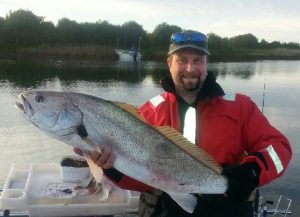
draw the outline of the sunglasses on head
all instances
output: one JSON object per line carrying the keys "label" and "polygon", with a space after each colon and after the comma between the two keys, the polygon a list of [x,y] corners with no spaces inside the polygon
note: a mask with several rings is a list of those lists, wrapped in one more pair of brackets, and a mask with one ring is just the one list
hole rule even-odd
{"label": "sunglasses on head", "polygon": [[195,32],[181,32],[179,33],[174,33],[171,37],[171,43],[172,43],[175,45],[194,44],[202,44],[206,42],[207,40],[206,36],[204,34]]}

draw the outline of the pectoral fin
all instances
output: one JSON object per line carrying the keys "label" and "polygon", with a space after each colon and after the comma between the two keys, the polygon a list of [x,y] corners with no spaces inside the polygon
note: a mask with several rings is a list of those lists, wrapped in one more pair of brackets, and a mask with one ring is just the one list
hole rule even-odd
{"label": "pectoral fin", "polygon": [[[83,153],[83,154],[87,162],[92,174],[95,179],[97,183],[101,183],[103,175],[101,168],[99,168],[97,164],[91,159],[89,155],[84,152]],[[85,143],[90,146],[95,148],[97,151],[101,152],[98,146],[94,143],[88,138],[88,133],[86,130],[85,126],[81,124],[82,125],[79,125],[77,129],[77,133]]]}
{"label": "pectoral fin", "polygon": [[97,183],[101,183],[103,175],[103,173],[101,169],[101,168],[98,167],[98,165],[96,165],[92,159],[85,153],[84,152],[84,156],[87,162],[92,174],[95,179]]}

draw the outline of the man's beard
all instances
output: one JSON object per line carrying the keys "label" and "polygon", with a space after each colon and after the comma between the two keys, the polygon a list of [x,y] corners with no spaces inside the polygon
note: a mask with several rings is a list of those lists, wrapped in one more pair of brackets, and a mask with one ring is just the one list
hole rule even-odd
{"label": "man's beard", "polygon": [[198,79],[196,84],[194,85],[187,85],[184,83],[183,83],[184,85],[183,86],[186,91],[193,92],[200,90],[200,89],[202,85],[202,83],[200,79]]}

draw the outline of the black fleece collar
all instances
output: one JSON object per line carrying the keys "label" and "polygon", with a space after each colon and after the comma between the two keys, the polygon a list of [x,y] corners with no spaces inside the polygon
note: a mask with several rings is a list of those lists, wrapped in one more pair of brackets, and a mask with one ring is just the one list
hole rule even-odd
{"label": "black fleece collar", "polygon": [[[197,104],[197,102],[204,100],[208,100],[212,98],[225,95],[224,91],[223,90],[220,85],[216,82],[216,78],[213,72],[208,71],[208,74],[204,83],[200,91],[199,92],[195,101],[193,104]],[[175,94],[177,96],[173,80],[172,79],[170,74],[169,76],[168,76],[161,80],[161,84],[164,91]]]}

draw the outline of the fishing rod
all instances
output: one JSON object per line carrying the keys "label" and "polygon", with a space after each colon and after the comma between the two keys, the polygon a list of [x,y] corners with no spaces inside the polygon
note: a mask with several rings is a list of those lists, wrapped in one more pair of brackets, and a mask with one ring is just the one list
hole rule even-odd
{"label": "fishing rod", "polygon": [[[254,207],[254,217],[267,217],[268,214],[272,214],[275,215],[279,214],[285,217],[292,214],[290,208],[292,201],[293,200],[282,195],[281,194],[277,202],[276,207],[275,209],[268,209],[266,205],[269,204],[269,205],[273,205],[273,201],[269,200],[266,200],[264,203],[261,195],[260,197],[259,188],[256,188],[255,191],[255,195],[254,204],[253,209]],[[266,88],[266,81],[267,79],[265,77],[264,82],[263,89],[262,106],[261,110],[264,115],[265,96]],[[286,209],[279,209],[279,205],[280,205],[282,199],[284,199],[287,201],[287,205]]]}
{"label": "fishing rod", "polygon": [[265,97],[266,83],[266,77],[264,80],[263,93],[262,105],[262,109],[261,110],[263,114],[264,112],[264,107]]}

